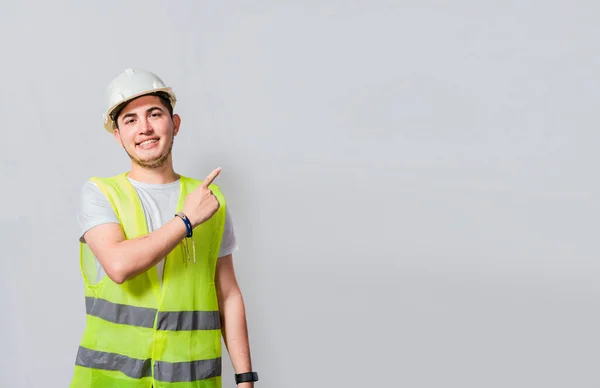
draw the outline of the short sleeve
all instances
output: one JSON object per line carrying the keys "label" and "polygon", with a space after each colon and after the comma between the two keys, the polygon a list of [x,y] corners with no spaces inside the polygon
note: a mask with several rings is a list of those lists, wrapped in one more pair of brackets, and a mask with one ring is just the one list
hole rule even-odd
{"label": "short sleeve", "polygon": [[80,231],[80,241],[85,242],[84,237],[83,237],[86,232],[96,226],[107,223],[120,223],[118,218],[108,200],[96,184],[89,180],[81,187],[80,206],[78,216]]}
{"label": "short sleeve", "polygon": [[233,253],[238,250],[237,242],[232,218],[229,206],[225,206],[225,222],[223,235],[220,248],[219,257],[226,256]]}

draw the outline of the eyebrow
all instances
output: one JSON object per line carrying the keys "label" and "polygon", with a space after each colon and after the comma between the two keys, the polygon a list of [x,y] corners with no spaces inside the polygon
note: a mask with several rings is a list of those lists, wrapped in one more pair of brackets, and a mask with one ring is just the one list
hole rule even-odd
{"label": "eyebrow", "polygon": [[[160,110],[161,112],[165,112],[164,111],[161,107],[157,106],[154,106],[146,110],[146,113],[149,113],[153,111],[154,110]],[[128,113],[122,116],[122,120],[124,120],[129,117],[134,117],[138,115],[135,113]]]}

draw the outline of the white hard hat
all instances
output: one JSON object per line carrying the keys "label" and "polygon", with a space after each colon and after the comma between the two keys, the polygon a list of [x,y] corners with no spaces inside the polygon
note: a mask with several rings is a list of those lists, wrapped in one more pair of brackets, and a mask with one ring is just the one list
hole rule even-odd
{"label": "white hard hat", "polygon": [[145,70],[128,68],[113,79],[107,87],[106,92],[107,110],[103,116],[104,120],[104,127],[111,134],[116,126],[113,120],[112,113],[120,105],[143,95],[158,92],[163,92],[167,94],[171,102],[171,106],[175,108],[176,97],[172,89],[166,86],[164,82],[155,74]]}

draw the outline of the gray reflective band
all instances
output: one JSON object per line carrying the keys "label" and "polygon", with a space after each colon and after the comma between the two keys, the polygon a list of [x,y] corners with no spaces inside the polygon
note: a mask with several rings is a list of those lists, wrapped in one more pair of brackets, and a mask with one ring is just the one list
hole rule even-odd
{"label": "gray reflective band", "polygon": [[150,328],[154,328],[154,321],[157,309],[139,307],[114,303],[103,299],[90,297],[86,297],[86,313],[113,323]]}
{"label": "gray reflective band", "polygon": [[[152,308],[146,308],[114,303],[101,298],[86,297],[86,313],[91,315],[113,323],[149,328],[153,328],[157,310]],[[182,311],[178,312],[158,312],[157,330],[174,331],[207,330],[215,330],[220,329],[220,318],[219,311]]]}
{"label": "gray reflective band", "polygon": [[216,377],[221,375],[221,358],[214,358],[216,359],[201,360],[189,362],[170,363],[155,361],[155,374],[154,378],[157,380],[167,382],[188,382]]}
{"label": "gray reflective band", "polygon": [[179,312],[159,312],[157,326],[158,330],[180,331],[199,330],[215,330],[220,329],[220,318],[219,311],[183,311]]}
{"label": "gray reflective band", "polygon": [[84,347],[79,347],[76,360],[76,365],[95,369],[115,371],[119,371],[132,378],[138,379],[152,375],[151,370],[151,359],[141,360],[117,354],[92,350]]}
{"label": "gray reflective band", "polygon": [[[139,379],[152,376],[151,359],[147,359],[143,360],[131,358],[120,354],[97,351],[80,346],[77,354],[76,365],[78,366],[102,370],[118,371],[134,379]],[[173,363],[161,361],[156,361],[154,367],[156,380],[167,382],[189,382],[221,376],[222,370],[222,360],[219,356],[219,358],[186,362]]]}

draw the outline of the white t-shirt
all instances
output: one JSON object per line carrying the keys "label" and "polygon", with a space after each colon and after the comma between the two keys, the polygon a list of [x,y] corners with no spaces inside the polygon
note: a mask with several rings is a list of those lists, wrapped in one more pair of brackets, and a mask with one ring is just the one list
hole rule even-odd
{"label": "white t-shirt", "polygon": [[[145,214],[149,232],[154,231],[173,218],[176,211],[180,192],[180,180],[165,184],[152,184],[135,181],[129,178],[139,197]],[[80,241],[85,242],[83,235],[90,229],[101,224],[110,223],[120,223],[109,201],[96,184],[88,180],[82,187],[80,207],[78,217],[80,228]],[[226,217],[223,236],[220,248],[219,257],[228,255],[238,250],[233,224],[228,206],[226,206]],[[100,281],[106,274],[98,260],[96,258],[96,282]],[[161,282],[164,268],[164,258],[156,266]]]}

